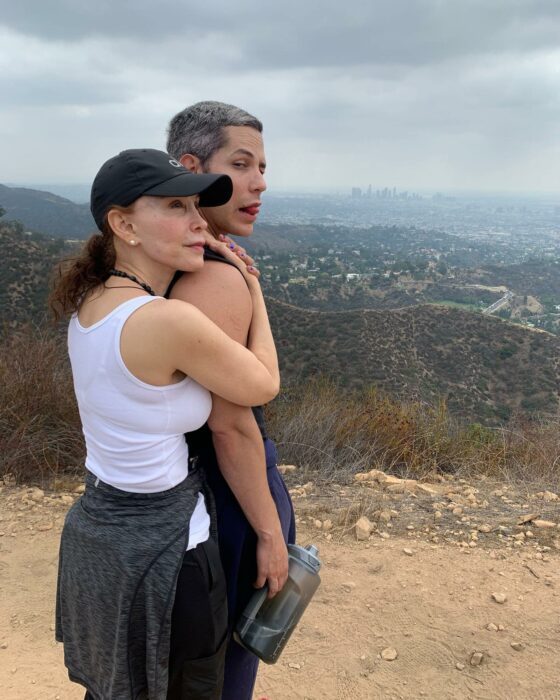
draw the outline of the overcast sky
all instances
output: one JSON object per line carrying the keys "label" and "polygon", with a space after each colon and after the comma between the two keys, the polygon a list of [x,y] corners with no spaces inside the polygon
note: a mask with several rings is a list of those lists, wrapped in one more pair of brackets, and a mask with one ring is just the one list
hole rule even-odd
{"label": "overcast sky", "polygon": [[264,121],[270,188],[311,191],[355,185],[394,186],[400,189],[560,191],[560,0],[283,0],[272,2],[249,0],[33,0],[1,1],[0,21],[0,182],[33,183],[87,183],[105,158],[130,147],[164,147],[168,118],[187,105],[206,98],[232,102],[252,112]]}

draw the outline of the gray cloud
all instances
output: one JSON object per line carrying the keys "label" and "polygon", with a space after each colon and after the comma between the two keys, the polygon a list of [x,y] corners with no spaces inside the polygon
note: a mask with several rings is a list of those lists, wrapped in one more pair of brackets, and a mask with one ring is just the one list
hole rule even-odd
{"label": "gray cloud", "polygon": [[[31,134],[40,141],[46,180],[89,180],[101,159],[126,146],[163,146],[165,123],[179,109],[199,99],[219,99],[243,105],[264,120],[272,184],[308,184],[308,188],[346,183],[351,173],[381,183],[390,177],[395,185],[458,186],[527,187],[546,178],[560,187],[558,142],[560,119],[560,2],[533,0],[447,0],[398,0],[374,3],[364,0],[346,3],[318,0],[264,4],[253,0],[217,1],[196,8],[183,0],[125,2],[56,0],[48,3],[13,3],[3,9],[0,30],[0,88],[4,100],[0,134],[4,144],[1,180],[26,179],[25,164],[14,161]],[[80,151],[79,165],[71,154]],[[49,158],[49,146],[58,157]]]}
{"label": "gray cloud", "polygon": [[220,38],[231,41],[233,37],[239,48],[236,67],[270,68],[275,67],[385,64],[414,65],[437,62],[458,56],[509,51],[528,51],[557,46],[560,27],[560,4],[553,0],[472,0],[467,3],[456,0],[396,0],[374,3],[369,0],[355,0],[345,3],[332,0],[286,0],[268,5],[250,0],[219,0],[195,7],[184,0],[161,0],[155,5],[152,0],[99,1],[94,3],[84,0],[55,0],[47,3],[28,2],[12,3],[3,8],[2,24],[19,32],[51,41],[80,39],[90,37],[125,37],[157,44],[173,37],[181,38],[188,53],[190,43],[211,33],[219,44]]}

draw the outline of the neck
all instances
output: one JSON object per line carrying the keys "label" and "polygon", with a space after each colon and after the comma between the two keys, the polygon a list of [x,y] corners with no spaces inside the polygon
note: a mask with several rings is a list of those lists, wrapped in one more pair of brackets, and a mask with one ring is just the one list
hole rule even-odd
{"label": "neck", "polygon": [[[157,296],[163,296],[168,288],[173,277],[174,271],[166,269],[148,269],[144,266],[140,264],[134,264],[128,261],[117,258],[115,262],[114,269],[127,273],[134,276],[139,280],[149,286]],[[130,286],[133,286],[133,281]]]}

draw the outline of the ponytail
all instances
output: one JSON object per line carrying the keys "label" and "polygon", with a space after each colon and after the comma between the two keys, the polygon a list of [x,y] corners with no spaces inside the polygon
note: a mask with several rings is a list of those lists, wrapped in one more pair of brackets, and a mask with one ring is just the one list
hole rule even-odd
{"label": "ponytail", "polygon": [[84,297],[89,291],[102,284],[108,279],[110,270],[115,266],[116,255],[113,240],[113,233],[105,219],[102,233],[93,234],[86,242],[80,254],[62,261],[55,272],[53,288],[49,298],[49,306],[56,320],[75,312],[78,310]]}

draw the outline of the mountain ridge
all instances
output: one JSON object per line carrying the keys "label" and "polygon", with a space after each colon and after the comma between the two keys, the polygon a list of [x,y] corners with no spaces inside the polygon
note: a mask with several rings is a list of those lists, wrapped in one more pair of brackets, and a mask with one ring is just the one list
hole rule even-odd
{"label": "mountain ridge", "polygon": [[[360,309],[331,311],[304,309],[267,296],[269,314],[278,349],[284,384],[296,386],[299,380],[321,374],[333,377],[341,386],[350,389],[370,386],[405,400],[420,400],[434,405],[443,398],[454,415],[488,424],[503,422],[517,412],[528,414],[543,413],[557,415],[560,405],[560,337],[515,325],[494,317],[443,306],[419,305],[390,310]],[[17,224],[0,223],[0,244],[4,253],[0,263],[0,328],[10,332],[25,322],[43,323],[47,317],[46,300],[53,269],[61,258],[76,251],[76,244],[36,234],[28,235]]]}
{"label": "mountain ridge", "polygon": [[0,183],[0,204],[6,211],[5,218],[20,221],[26,229],[43,233],[58,238],[84,238],[90,233],[97,230],[87,204],[77,204],[68,199],[59,196],[46,191],[20,187],[9,187]]}
{"label": "mountain ridge", "polygon": [[[404,399],[418,399],[433,403],[443,396],[453,414],[490,423],[508,419],[513,412],[542,412],[556,414],[560,407],[560,338],[551,334],[531,331],[499,319],[452,308],[424,305],[395,310],[311,311],[295,308],[275,299],[266,298],[281,361],[282,377],[291,382],[320,373],[336,377],[351,389],[370,384]],[[315,343],[314,338],[321,338],[321,344]]]}

